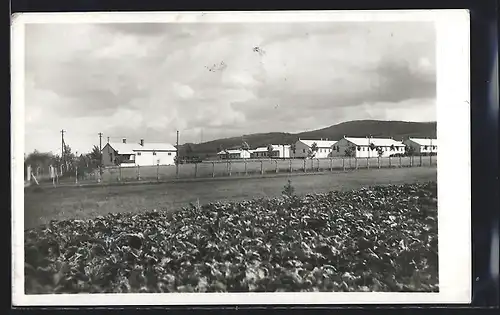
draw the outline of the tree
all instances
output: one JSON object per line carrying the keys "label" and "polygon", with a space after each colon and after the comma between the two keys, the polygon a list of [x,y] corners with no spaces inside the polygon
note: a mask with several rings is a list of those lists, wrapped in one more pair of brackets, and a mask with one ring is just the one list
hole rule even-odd
{"label": "tree", "polygon": [[243,140],[241,148],[246,151],[250,150],[250,147],[248,143],[244,141]]}
{"label": "tree", "polygon": [[293,154],[293,157],[295,157],[296,151],[296,144],[294,143],[293,142],[290,146],[290,148]]}
{"label": "tree", "polygon": [[377,153],[380,158],[383,154],[383,150],[382,147],[377,147]]}
{"label": "tree", "polygon": [[346,148],[344,152],[346,157],[354,157],[355,155],[355,147],[351,146],[350,146]]}
{"label": "tree", "polygon": [[96,167],[100,166],[101,162],[102,154],[98,146],[96,145],[94,145],[91,152],[89,154],[90,164],[92,167]]}
{"label": "tree", "polygon": [[408,156],[413,156],[415,153],[415,148],[412,146],[407,146],[409,145],[405,146],[405,154]]}
{"label": "tree", "polygon": [[372,143],[370,143],[369,147],[371,151],[374,151],[376,148],[376,146]]}
{"label": "tree", "polygon": [[313,152],[317,152],[318,150],[318,146],[316,142],[314,142],[311,146],[311,151]]}
{"label": "tree", "polygon": [[268,157],[271,158],[273,157],[274,148],[272,144],[269,144],[267,148],[268,153]]}
{"label": "tree", "polygon": [[392,151],[395,151],[395,147],[393,143],[390,147],[391,152]]}

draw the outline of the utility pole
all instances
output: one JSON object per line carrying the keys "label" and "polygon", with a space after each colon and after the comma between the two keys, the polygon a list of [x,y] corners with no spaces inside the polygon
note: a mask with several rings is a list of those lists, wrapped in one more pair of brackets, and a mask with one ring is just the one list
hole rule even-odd
{"label": "utility pole", "polygon": [[179,132],[177,129],[176,149],[176,178],[178,178],[179,168]]}
{"label": "utility pole", "polygon": [[67,132],[63,129],[59,132],[61,132],[61,165],[64,165],[65,160],[64,147],[64,133]]}
{"label": "utility pole", "polygon": [[100,132],[98,133],[99,137],[99,146],[100,152],[99,150],[100,156],[99,154],[100,158],[99,167],[101,175],[102,175],[102,133]]}
{"label": "utility pole", "polygon": [[110,137],[107,137],[107,142],[109,145],[109,141]]}

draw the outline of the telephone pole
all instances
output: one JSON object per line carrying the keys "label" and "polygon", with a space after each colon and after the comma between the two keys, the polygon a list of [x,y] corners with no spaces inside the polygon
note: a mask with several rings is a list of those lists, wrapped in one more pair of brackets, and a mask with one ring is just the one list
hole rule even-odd
{"label": "telephone pole", "polygon": [[100,157],[99,168],[102,175],[102,135],[104,135],[100,132],[98,133],[99,137],[99,146],[100,152],[99,150],[100,155],[99,155]]}
{"label": "telephone pole", "polygon": [[178,178],[179,170],[179,132],[177,129],[176,149],[176,178]]}
{"label": "telephone pole", "polygon": [[65,152],[64,147],[64,133],[67,132],[63,129],[59,132],[61,132],[61,165],[64,165],[65,159],[64,150]]}

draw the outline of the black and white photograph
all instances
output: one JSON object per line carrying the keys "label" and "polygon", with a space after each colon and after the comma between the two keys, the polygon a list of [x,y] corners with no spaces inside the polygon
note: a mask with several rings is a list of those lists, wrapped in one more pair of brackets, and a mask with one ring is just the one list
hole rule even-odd
{"label": "black and white photograph", "polygon": [[[418,302],[467,299],[468,287],[455,288],[469,282],[452,273],[470,269],[470,244],[463,244],[464,254],[452,254],[453,239],[469,241],[469,186],[468,109],[466,52],[454,54],[459,63],[440,66],[463,42],[444,48],[439,31],[453,34],[453,25],[443,28],[446,13],[395,13],[328,13],[308,14],[205,12],[156,15],[108,14],[20,16],[14,36],[13,110],[14,178],[13,232],[15,292],[20,300],[38,299],[36,303],[62,302],[58,297],[82,302],[82,293],[100,297],[103,304],[111,292],[131,304],[137,293],[148,294],[167,304],[169,294],[176,293],[175,303],[251,303],[253,293],[274,304],[281,295],[286,303],[303,302],[305,296],[313,303],[333,302],[319,298],[336,293],[335,301],[358,303],[363,301]],[[467,13],[451,11],[448,16],[468,32]]]}

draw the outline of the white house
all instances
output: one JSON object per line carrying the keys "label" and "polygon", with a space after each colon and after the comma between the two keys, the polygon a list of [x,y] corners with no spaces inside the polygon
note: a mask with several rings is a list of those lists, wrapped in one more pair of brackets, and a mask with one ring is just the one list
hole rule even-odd
{"label": "white house", "polygon": [[438,144],[437,139],[425,138],[411,138],[411,137],[403,141],[404,144],[408,146],[413,148],[415,150],[415,154],[419,155],[422,154],[437,154],[438,146]]}
{"label": "white house", "polygon": [[[289,158],[290,156],[291,146],[289,145],[277,145],[273,144],[272,147],[273,148],[272,155],[273,158]],[[264,147],[259,147],[253,150],[250,150],[251,156],[251,158],[261,158],[268,157],[269,153],[268,147]]]}
{"label": "white house", "polygon": [[237,149],[231,149],[229,150],[224,150],[218,153],[217,154],[220,159],[246,159],[250,158],[251,154],[251,152],[247,150]]}
{"label": "white house", "polygon": [[[315,140],[309,140],[299,139],[295,144],[295,153],[292,152],[292,156],[300,158],[305,158],[310,156],[316,158],[327,158],[331,156],[332,146],[338,142],[325,139]],[[317,149],[316,153],[311,151],[311,150],[314,143],[316,143]]]}
{"label": "white house", "polygon": [[108,143],[102,150],[104,167],[119,164],[122,166],[134,166],[138,165],[140,166],[163,165],[175,165],[176,148],[172,145],[167,143],[145,143],[142,138],[140,143],[127,143],[126,139],[122,139],[122,143]]}
{"label": "white house", "polygon": [[349,137],[344,137],[338,141],[335,145],[332,146],[332,156],[347,156],[350,152],[350,156],[361,158],[364,157],[379,157],[379,149],[381,153],[380,157],[388,157],[392,155],[405,153],[405,145],[401,142],[394,140],[391,138],[379,138],[367,137],[363,138]]}
{"label": "white house", "polygon": [[141,145],[134,149],[135,157],[135,164],[140,166],[155,165],[175,165],[175,159],[177,150],[173,145],[166,143],[145,143],[141,139]]}
{"label": "white house", "polygon": [[126,139],[122,139],[122,143],[116,142],[110,142],[105,145],[101,150],[102,156],[102,162],[103,166],[114,166],[118,164],[122,166],[135,166],[135,154],[134,149],[137,148],[140,144],[127,143]]}

